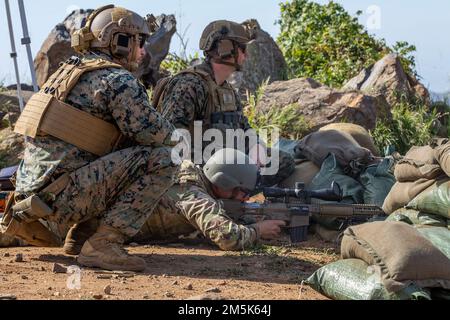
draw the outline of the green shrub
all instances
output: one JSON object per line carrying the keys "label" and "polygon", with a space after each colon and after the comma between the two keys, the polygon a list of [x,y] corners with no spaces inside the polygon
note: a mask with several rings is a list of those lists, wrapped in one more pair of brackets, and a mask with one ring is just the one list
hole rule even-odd
{"label": "green shrub", "polygon": [[257,112],[256,106],[264,94],[265,85],[266,86],[268,82],[267,80],[254,94],[247,92],[247,105],[245,109],[245,114],[249,121],[251,127],[258,132],[264,129],[270,130],[276,127],[276,128],[280,129],[280,134],[285,138],[296,140],[300,139],[306,135],[310,130],[310,126],[307,120],[297,112],[298,108],[295,104],[282,107],[284,108],[271,108],[268,113]]}
{"label": "green shrub", "polygon": [[417,101],[413,102],[404,99],[392,108],[393,121],[378,121],[375,130],[371,133],[377,146],[381,150],[385,150],[389,147],[394,147],[399,153],[404,154],[413,146],[428,144],[436,133],[436,124],[439,123],[440,117],[446,116],[435,111],[430,111],[428,107],[422,102]]}
{"label": "green shrub", "polygon": [[347,81],[358,74],[362,69],[371,65],[382,58],[387,53],[396,52],[401,56],[402,62],[406,68],[411,74],[415,74],[415,60],[412,54],[416,48],[405,42],[399,42],[391,48],[387,46],[384,39],[377,39],[367,33],[362,25],[357,21],[362,12],[357,12],[357,17],[353,17],[340,5],[332,1],[327,4],[322,5],[306,0],[293,0],[281,4],[281,18],[278,23],[282,29],[277,41],[287,60],[290,78],[309,77],[332,87],[340,87]]}
{"label": "green shrub", "polygon": [[161,64],[161,68],[164,69],[168,71],[173,75],[177,74],[182,71],[190,67],[190,62],[194,60],[199,58],[199,54],[197,53],[186,58],[186,59],[174,53],[169,53],[166,58]]}

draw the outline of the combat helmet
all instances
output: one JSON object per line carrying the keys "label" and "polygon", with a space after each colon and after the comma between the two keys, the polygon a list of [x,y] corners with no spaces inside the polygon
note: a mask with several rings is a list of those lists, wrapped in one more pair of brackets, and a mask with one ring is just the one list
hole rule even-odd
{"label": "combat helmet", "polygon": [[[245,48],[248,43],[253,40],[254,36],[245,25],[230,21],[224,20],[219,20],[211,23],[205,28],[201,37],[199,46],[200,50],[204,51],[206,58],[212,60],[216,63],[235,66],[239,71],[240,67],[237,62],[238,55],[237,54],[237,48],[239,47],[245,51]],[[235,63],[230,63],[222,60],[232,57],[235,57]],[[217,54],[217,58],[213,58],[213,54]]]}
{"label": "combat helmet", "polygon": [[141,47],[145,44],[145,40],[154,32],[156,26],[154,17],[150,15],[145,18],[134,12],[123,8],[112,5],[107,5],[96,10],[90,14],[84,27],[76,32],[72,35],[72,45],[73,49],[81,54],[93,49],[97,49],[112,54],[113,57],[127,60],[132,52],[132,57],[125,67],[131,71],[137,68],[137,61],[135,61],[136,54],[133,50],[136,42],[139,42]]}
{"label": "combat helmet", "polygon": [[206,164],[203,169],[204,173],[209,181],[214,185],[226,191],[230,191],[236,188],[240,188],[244,190],[251,191],[255,189],[257,182],[259,169],[255,162],[242,152],[237,150],[228,148],[229,149],[223,149],[215,153]]}

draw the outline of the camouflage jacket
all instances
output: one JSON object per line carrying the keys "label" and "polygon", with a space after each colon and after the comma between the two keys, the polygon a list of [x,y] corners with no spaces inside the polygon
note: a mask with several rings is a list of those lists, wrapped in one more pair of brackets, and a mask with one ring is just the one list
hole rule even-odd
{"label": "camouflage jacket", "polygon": [[[156,146],[171,145],[170,138],[175,127],[166,120],[151,106],[146,90],[130,72],[124,69],[114,68],[107,68],[89,72],[83,75],[68,96],[65,102],[75,107],[91,114],[103,120],[116,124],[128,141],[117,148],[118,150],[135,145]],[[98,157],[52,136],[45,136],[34,139],[28,138],[23,160],[18,171],[16,191],[22,193],[36,192],[46,185],[51,179],[65,172],[72,172],[96,160]],[[96,59],[100,58],[111,61],[110,57],[104,54],[91,53],[82,59]]]}
{"label": "camouflage jacket", "polygon": [[245,226],[235,223],[226,213],[222,207],[221,201],[214,198],[210,183],[203,174],[202,170],[189,161],[182,163],[177,183],[168,191],[160,202],[152,215],[141,230],[137,240],[180,238],[198,231],[222,249],[228,251],[243,250],[255,245],[260,239],[256,225]]}
{"label": "camouflage jacket", "polygon": [[[172,78],[167,85],[163,99],[159,107],[163,116],[178,128],[192,130],[192,126],[195,121],[209,121],[208,108],[210,94],[217,94],[211,93],[207,81],[200,76],[192,73],[184,73],[182,72]],[[243,114],[243,109],[239,95],[226,80],[219,88],[222,88],[228,92],[233,92],[235,104],[232,109],[227,111],[235,112],[238,116],[237,122],[230,126],[229,129],[241,129],[246,130],[251,129],[248,120]],[[195,67],[209,74],[212,79],[216,79],[211,66],[205,62],[200,65]],[[215,113],[222,112],[219,106],[215,105],[211,107],[210,112]],[[203,129],[210,129],[209,126]],[[222,127],[217,129],[223,129]]]}

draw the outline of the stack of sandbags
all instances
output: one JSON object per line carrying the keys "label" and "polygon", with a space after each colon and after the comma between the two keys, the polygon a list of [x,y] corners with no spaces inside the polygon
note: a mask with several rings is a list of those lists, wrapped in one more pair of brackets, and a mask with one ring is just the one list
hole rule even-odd
{"label": "stack of sandbags", "polygon": [[429,299],[437,297],[444,298],[450,298],[450,242],[450,232],[447,228],[435,227],[417,229],[403,222],[375,222],[349,228],[345,231],[341,246],[341,253],[343,260],[322,268],[307,280],[308,284],[321,293],[333,299],[374,300],[374,299],[389,300]]}
{"label": "stack of sandbags", "polygon": [[383,205],[383,209],[387,214],[391,214],[397,210],[406,206],[415,198],[424,192],[435,189],[443,183],[450,181],[449,177],[450,171],[450,161],[448,158],[450,154],[450,145],[446,139],[435,140],[430,146],[414,147],[397,163],[394,174],[397,181]]}
{"label": "stack of sandbags", "polygon": [[[395,182],[393,171],[394,162],[393,158],[377,159],[373,154],[378,152],[369,133],[361,126],[345,123],[340,123],[328,126],[307,136],[300,141],[280,140],[279,148],[292,154],[296,159],[303,159],[297,165],[295,174],[279,185],[284,188],[292,188],[296,182],[303,182],[309,190],[325,189],[330,187],[332,181],[337,182],[343,190],[343,203],[350,204],[367,204],[381,206]],[[348,219],[334,218],[327,218],[314,216],[312,220],[315,225],[311,230],[316,233],[325,241],[336,241],[348,225]],[[364,223],[368,219],[360,221]],[[315,201],[321,203],[325,201]]]}
{"label": "stack of sandbags", "polygon": [[403,221],[407,222],[408,218],[415,225],[436,225],[448,227],[450,222],[450,144],[447,139],[441,139],[433,142],[430,146],[418,147],[413,147],[408,153],[405,158],[398,163],[395,169],[395,176],[398,181],[387,198],[383,206],[384,211],[388,214],[393,214],[392,220]]}

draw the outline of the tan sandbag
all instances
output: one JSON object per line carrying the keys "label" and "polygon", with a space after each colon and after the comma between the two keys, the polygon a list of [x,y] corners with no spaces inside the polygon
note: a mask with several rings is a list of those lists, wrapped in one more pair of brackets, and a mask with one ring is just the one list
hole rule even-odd
{"label": "tan sandbag", "polygon": [[446,175],[450,177],[450,143],[448,143],[439,146],[435,148],[434,152],[434,156],[439,164],[441,168],[445,173]]}
{"label": "tan sandbag", "polygon": [[349,228],[345,231],[341,246],[341,254],[343,259],[361,259],[370,265],[375,266],[380,273],[382,282],[386,287],[388,291],[397,292],[405,288],[413,282],[421,287],[428,288],[439,288],[450,289],[450,260],[414,227],[402,222],[374,222]]}
{"label": "tan sandbag", "polygon": [[422,178],[427,179],[435,179],[444,174],[435,156],[435,151],[433,146],[428,145],[426,146],[414,146],[408,151],[404,158],[397,163],[394,174],[398,182],[412,182]]}
{"label": "tan sandbag", "polygon": [[310,161],[304,161],[296,166],[294,173],[284,181],[280,183],[280,188],[293,188],[297,182],[303,182],[307,188],[311,183],[316,175],[320,172],[320,168]]}
{"label": "tan sandbag", "polygon": [[432,146],[428,145],[426,146],[413,146],[406,154],[404,158],[413,160],[421,162],[425,164],[438,164],[437,160],[434,153],[434,149]]}
{"label": "tan sandbag", "polygon": [[347,133],[334,130],[328,130],[315,132],[307,136],[300,141],[296,149],[296,151],[318,166],[321,166],[325,160],[331,153],[334,154],[338,163],[345,171],[348,175],[357,175],[369,164],[373,162],[374,157],[370,150],[361,147],[351,135]]}
{"label": "tan sandbag", "polygon": [[395,184],[386,198],[382,208],[387,215],[391,214],[395,211],[405,206],[418,195],[425,190],[434,184],[436,180],[420,179],[413,182],[398,182]]}
{"label": "tan sandbag", "polygon": [[380,151],[376,146],[373,139],[368,131],[362,126],[350,123],[334,123],[326,126],[320,129],[319,131],[335,130],[347,133],[351,135],[357,142],[361,146],[371,151],[374,156],[380,156]]}
{"label": "tan sandbag", "polygon": [[413,182],[419,179],[425,179],[432,180],[444,175],[440,165],[436,164],[428,164],[410,159],[401,159],[395,167],[394,176],[398,182]]}

